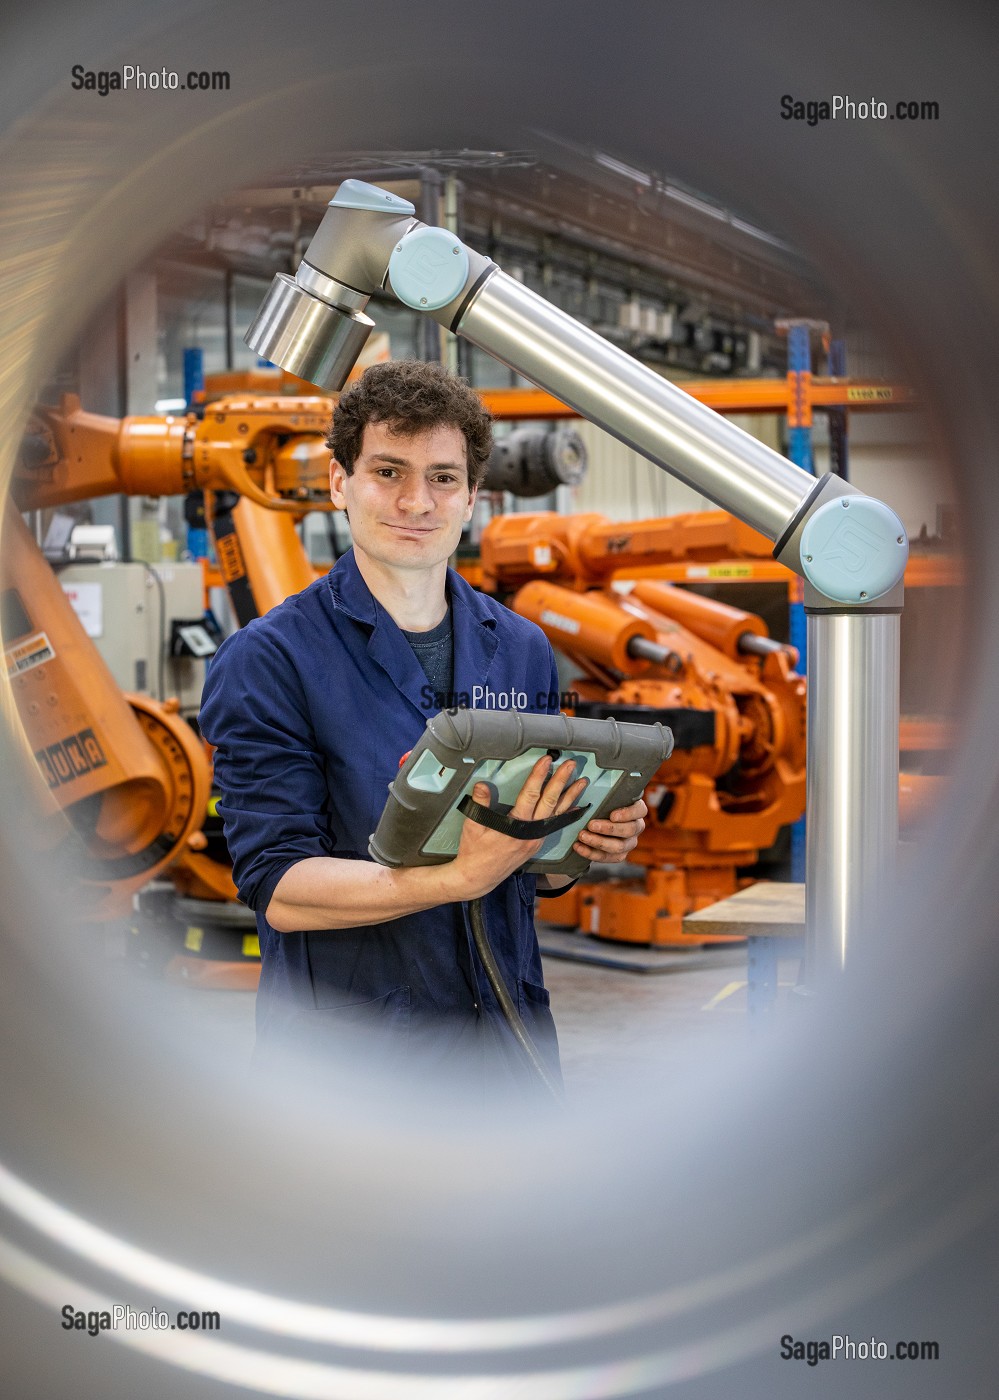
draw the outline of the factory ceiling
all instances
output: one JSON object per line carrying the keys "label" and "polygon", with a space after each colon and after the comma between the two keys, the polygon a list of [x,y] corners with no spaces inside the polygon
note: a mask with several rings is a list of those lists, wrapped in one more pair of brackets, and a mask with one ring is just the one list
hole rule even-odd
{"label": "factory ceiling", "polygon": [[228,267],[237,272],[268,277],[295,267],[340,180],[351,176],[385,184],[412,199],[422,219],[443,222],[448,198],[455,204],[461,236],[509,265],[512,260],[543,269],[546,264],[644,296],[676,300],[681,307],[696,298],[698,314],[745,321],[766,332],[779,316],[828,316],[830,295],[803,256],[774,235],[656,172],[637,170],[606,152],[586,151],[539,136],[536,149],[510,152],[454,151],[360,152],[305,162],[225,198],[181,232],[161,254]]}

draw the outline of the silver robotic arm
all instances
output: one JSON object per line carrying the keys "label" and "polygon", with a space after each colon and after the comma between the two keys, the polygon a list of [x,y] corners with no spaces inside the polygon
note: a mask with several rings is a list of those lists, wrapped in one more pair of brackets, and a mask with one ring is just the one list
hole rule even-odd
{"label": "silver robotic arm", "polygon": [[807,738],[806,987],[845,965],[851,933],[871,919],[892,885],[897,842],[899,625],[908,542],[895,512],[831,474],[816,479],[559,310],[448,232],[419,222],[413,204],[377,187],[348,179],[333,198],[294,278],[278,274],[246,336],[246,344],[270,361],[326,389],[341,389],[374,324],[363,312],[372,293],[383,289],[475,344],[775,542],[774,557],[804,578],[810,672]]}

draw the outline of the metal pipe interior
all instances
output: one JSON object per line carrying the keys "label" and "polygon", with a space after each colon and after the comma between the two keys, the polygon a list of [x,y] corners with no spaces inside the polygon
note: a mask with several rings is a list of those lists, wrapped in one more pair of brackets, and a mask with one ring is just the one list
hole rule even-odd
{"label": "metal pipe interior", "polygon": [[899,648],[900,618],[898,614],[815,614],[806,619],[809,668],[806,772],[806,938],[805,982],[808,987],[845,967],[850,943],[863,924],[869,927],[881,901],[893,885],[898,841]]}
{"label": "metal pipe interior", "polygon": [[556,396],[632,448],[771,539],[777,539],[815,484],[815,478],[664,379],[498,269],[483,285],[456,326],[458,333]]}

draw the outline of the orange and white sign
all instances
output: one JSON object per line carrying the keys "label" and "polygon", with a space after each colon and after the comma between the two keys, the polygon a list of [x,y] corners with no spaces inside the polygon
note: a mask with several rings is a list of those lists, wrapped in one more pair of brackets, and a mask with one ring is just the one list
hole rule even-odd
{"label": "orange and white sign", "polygon": [[47,636],[43,631],[22,639],[4,650],[8,679],[12,679],[28,670],[54,659],[55,653]]}

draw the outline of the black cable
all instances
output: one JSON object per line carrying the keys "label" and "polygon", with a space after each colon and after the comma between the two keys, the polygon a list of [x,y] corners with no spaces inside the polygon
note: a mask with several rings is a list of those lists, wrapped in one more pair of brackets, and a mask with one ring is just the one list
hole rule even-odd
{"label": "black cable", "polygon": [[491,987],[507,1022],[532,1070],[553,1097],[559,1101],[562,1097],[562,1089],[560,1084],[552,1075],[540,1054],[524,1024],[506,986],[487,937],[481,898],[469,902],[469,914],[474,944],[484,967]]}
{"label": "black cable", "polygon": [[213,494],[210,529],[214,541],[220,571],[227,591],[230,603],[240,628],[260,615],[246,571],[246,566],[233,516],[234,509],[240,499],[237,493],[229,491],[218,491]]}

